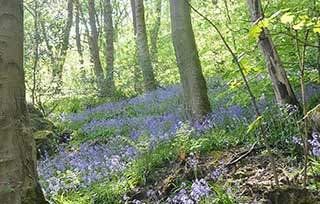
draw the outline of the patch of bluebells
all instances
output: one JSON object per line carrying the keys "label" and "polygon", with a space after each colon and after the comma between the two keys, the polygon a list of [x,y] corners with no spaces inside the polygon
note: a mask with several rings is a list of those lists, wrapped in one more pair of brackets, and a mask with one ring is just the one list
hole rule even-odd
{"label": "patch of bluebells", "polygon": [[[125,117],[126,112],[133,112],[137,115],[140,115],[144,113],[149,113],[156,109],[153,108],[160,107],[162,103],[167,102],[173,100],[173,104],[166,104],[167,112],[170,112],[178,110],[182,110],[182,106],[180,106],[180,99],[178,103],[174,103],[176,101],[173,99],[177,99],[181,98],[181,89],[179,85],[173,85],[165,88],[155,90],[155,91],[147,93],[144,95],[138,95],[137,97],[130,99],[126,99],[119,102],[109,102],[99,106],[91,108],[89,108],[86,110],[78,113],[74,113],[67,115],[63,113],[59,119],[63,122],[75,123],[91,119],[97,114],[99,115],[102,113],[105,115],[109,115],[123,113]],[[150,106],[154,110],[150,110]]]}
{"label": "patch of bluebells", "polygon": [[310,143],[311,149],[310,151],[311,155],[312,155],[316,157],[320,157],[320,148],[319,133],[313,132],[312,135],[312,139],[308,140],[309,145]]}
{"label": "patch of bluebells", "polygon": [[[308,83],[305,88],[306,88],[305,93],[306,93],[306,97],[307,101],[312,98],[319,95],[320,91],[320,86],[317,84],[310,82],[312,83]],[[299,94],[299,100],[302,101],[301,96],[301,94]],[[301,91],[300,89],[299,91]]]}
{"label": "patch of bluebells", "polygon": [[221,175],[222,176],[225,175],[227,173],[227,169],[225,167],[225,163],[226,162],[222,161],[221,166],[220,168],[216,168],[215,171],[214,169],[210,176],[213,181],[217,181]]}
{"label": "patch of bluebells", "polygon": [[217,127],[220,127],[228,123],[229,125],[234,124],[245,123],[243,124],[248,125],[252,122],[250,122],[254,116],[253,115],[251,111],[249,110],[244,109],[237,105],[232,105],[228,107],[220,106],[215,107],[209,115],[205,117],[203,121],[199,122],[195,122],[194,126],[196,130],[202,133],[208,132],[210,130]]}
{"label": "patch of bluebells", "polygon": [[197,168],[199,161],[193,154],[193,153],[190,154],[192,155],[187,158],[187,163],[190,167],[194,169]]}
{"label": "patch of bluebells", "polygon": [[218,180],[220,176],[220,172],[219,169],[215,169],[211,174],[211,178],[213,181],[217,181]]}
{"label": "patch of bluebells", "polygon": [[[89,187],[92,183],[97,182],[108,181],[113,176],[119,174],[124,171],[125,168],[128,164],[128,159],[134,159],[137,155],[137,150],[136,150],[130,146],[122,144],[119,145],[119,140],[115,138],[108,141],[108,144],[92,144],[89,142],[82,144],[78,149],[70,150],[66,147],[59,147],[59,153],[54,157],[50,158],[48,157],[38,162],[39,175],[41,184],[44,188],[45,194],[49,197],[65,192],[82,188]],[[69,177],[66,180],[66,175]]]}
{"label": "patch of bluebells", "polygon": [[112,128],[121,129],[125,128],[130,130],[127,134],[122,136],[130,136],[134,135],[132,139],[136,139],[140,136],[136,130],[142,130],[147,131],[154,137],[159,137],[166,134],[169,135],[174,135],[177,130],[178,124],[181,120],[180,116],[174,113],[169,113],[167,114],[141,117],[123,118],[114,118],[106,120],[93,119],[89,122],[83,125],[82,129],[84,133],[88,135],[90,134],[94,134],[101,130],[108,128]]}
{"label": "patch of bluebells", "polygon": [[199,179],[201,180],[196,179],[192,184],[190,190],[186,189],[186,185],[184,184],[181,185],[182,189],[174,196],[167,199],[167,203],[176,204],[197,204],[204,199],[205,199],[211,196],[215,196],[215,193],[210,187],[205,179]]}
{"label": "patch of bluebells", "polygon": [[[82,112],[69,114],[70,115],[62,114],[60,119],[66,123],[74,124],[78,123],[82,124],[80,128],[86,135],[96,134],[107,129],[115,129],[114,134],[108,139],[108,143],[102,144],[95,144],[89,141],[75,149],[61,148],[55,157],[50,158],[46,158],[40,161],[38,166],[42,185],[43,185],[47,195],[52,195],[73,189],[77,189],[87,187],[97,181],[102,181],[110,179],[115,172],[120,172],[124,170],[128,163],[136,158],[138,151],[135,147],[130,146],[116,136],[125,137],[138,144],[140,137],[148,136],[148,149],[154,148],[159,142],[168,140],[176,135],[183,125],[182,111],[181,90],[180,86],[172,86],[165,89],[159,89],[153,92],[138,96],[132,99],[119,102],[109,102],[97,107],[88,109]],[[231,106],[227,108],[221,106],[216,108],[206,119],[203,123],[195,124],[197,132],[207,131],[223,123],[227,116],[240,120],[245,117],[246,111],[237,106]],[[79,183],[65,182],[63,180],[67,171],[74,176],[73,180],[79,180]],[[130,111],[134,111],[137,116],[129,116],[125,114],[129,107]],[[156,114],[152,109],[156,110],[158,107],[164,107],[161,114]],[[104,115],[104,117],[96,117],[97,114]],[[115,114],[120,111],[124,110],[122,114]],[[190,165],[198,165],[191,161]],[[113,114],[112,118],[105,117]],[[216,87],[215,89],[221,89]]]}
{"label": "patch of bluebells", "polygon": [[[206,180],[202,178],[203,179],[197,179],[191,184],[191,188],[189,190],[184,182],[180,185],[181,188],[177,194],[172,197],[167,198],[167,203],[176,204],[197,204],[202,203],[207,200],[216,196],[217,196],[214,190],[213,191]],[[215,182],[219,179],[220,176],[226,174],[227,170],[226,170],[224,161],[222,161],[221,166],[221,167],[214,170],[211,175],[211,179]],[[232,188],[228,188],[226,192],[227,195],[234,196],[238,196],[233,192]],[[240,191],[240,184],[237,182],[235,182],[234,185],[237,192],[238,194]],[[193,157],[189,158],[189,163],[191,159],[193,164],[193,165],[197,165],[197,162],[194,162],[195,159]]]}
{"label": "patch of bluebells", "polygon": [[[62,147],[55,157],[49,158],[48,157],[40,161],[38,165],[41,183],[49,197],[62,192],[88,187],[93,183],[107,181],[115,174],[123,172],[132,160],[136,159],[139,151],[134,147],[118,138],[118,136],[125,137],[138,144],[140,138],[147,136],[149,149],[154,148],[158,143],[174,138],[184,122],[183,113],[183,107],[181,87],[177,85],[173,85],[163,89],[159,89],[131,99],[118,102],[109,102],[99,106],[78,113],[62,114],[59,119],[62,123],[73,125],[83,132],[87,136],[101,132],[107,129],[116,129],[111,134],[107,142],[98,144],[89,141],[74,149]],[[254,117],[251,109],[244,109],[237,105],[225,106],[230,101],[233,95],[229,95],[216,103],[212,112],[200,123],[193,124],[196,135],[200,135],[212,129],[231,122],[236,125],[240,122],[249,125]],[[209,94],[215,94],[223,92],[227,90],[228,86],[223,85],[223,81],[214,79],[208,82]],[[204,190],[206,186],[204,182],[199,180],[195,183],[193,197],[183,196],[187,192],[182,191],[176,199],[185,202],[198,202],[192,199],[204,191],[196,191],[197,187],[203,186]],[[213,176],[214,180],[218,178],[223,173],[222,169]],[[190,161],[191,166],[197,166],[196,161]],[[265,99],[261,99],[261,104],[265,104]]]}

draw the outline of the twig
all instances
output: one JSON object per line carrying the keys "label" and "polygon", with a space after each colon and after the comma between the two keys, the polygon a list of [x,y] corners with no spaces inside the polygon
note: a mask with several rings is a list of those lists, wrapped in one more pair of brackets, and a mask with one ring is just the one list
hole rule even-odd
{"label": "twig", "polygon": [[256,141],[247,152],[241,153],[241,154],[238,158],[234,158],[226,164],[226,166],[230,166],[235,164],[246,157],[254,150],[256,143]]}

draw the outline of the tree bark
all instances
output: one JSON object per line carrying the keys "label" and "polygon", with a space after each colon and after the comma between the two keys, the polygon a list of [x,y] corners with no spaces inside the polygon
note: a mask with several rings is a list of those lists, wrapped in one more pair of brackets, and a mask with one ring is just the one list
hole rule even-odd
{"label": "tree bark", "polygon": [[145,89],[147,92],[155,90],[157,88],[157,84],[154,75],[153,67],[152,65],[151,58],[148,46],[147,35],[145,21],[144,7],[143,0],[135,0],[135,5],[136,23],[137,41],[138,56],[140,67],[141,65],[144,81],[144,85]]}
{"label": "tree bark", "polygon": [[98,40],[98,35],[96,23],[96,17],[95,12],[96,14],[95,7],[95,0],[89,0],[89,22],[91,30],[91,34],[89,42],[91,56],[94,64],[94,71],[96,76],[99,93],[100,96],[103,97],[107,95],[106,91],[105,82],[105,78],[101,63],[99,51]]}
{"label": "tree bark", "polygon": [[67,7],[68,13],[68,17],[65,29],[64,30],[64,34],[63,38],[62,45],[58,58],[58,65],[53,68],[53,78],[57,84],[57,88],[56,92],[59,93],[61,92],[62,81],[62,77],[63,69],[65,62],[69,45],[69,41],[70,33],[73,21],[73,0],[68,0],[68,9]]}
{"label": "tree bark", "polygon": [[156,16],[157,14],[156,20],[150,33],[151,48],[150,53],[151,51],[151,58],[153,62],[157,62],[158,61],[157,54],[158,50],[157,43],[159,37],[159,33],[161,25],[161,20],[162,4],[162,0],[156,0]]}
{"label": "tree bark", "polygon": [[80,59],[79,61],[81,66],[81,70],[82,72],[84,62],[83,57],[83,51],[81,43],[81,39],[80,26],[80,4],[79,0],[76,0],[75,3],[75,10],[76,8],[75,15],[75,25],[76,41],[77,51],[79,55]]}
{"label": "tree bark", "polygon": [[105,59],[106,61],[106,83],[109,95],[112,95],[115,90],[114,71],[114,31],[112,13],[112,8],[111,1],[109,0],[104,0],[104,26],[106,37]]}
{"label": "tree bark", "polygon": [[31,130],[29,127],[29,118],[26,107],[25,90],[23,63],[23,0],[0,0],[0,141],[0,204],[41,204],[46,202],[38,182],[38,177],[36,169],[36,157],[35,144],[31,134]]}
{"label": "tree bark", "polygon": [[[143,92],[142,84],[140,79],[142,78],[140,69],[139,68],[137,65],[138,58],[137,51],[137,47],[136,45],[134,52],[133,50],[134,62],[133,66],[134,70],[134,88],[135,92],[140,94],[141,93]],[[136,42],[137,32],[136,25],[136,21],[135,0],[130,0],[132,16],[133,21],[133,25],[135,40]]]}
{"label": "tree bark", "polygon": [[136,6],[136,2],[135,1],[137,0],[130,0],[132,14],[133,20],[133,22],[134,33],[135,37],[137,33],[137,29],[136,16],[136,8],[135,10]]}
{"label": "tree bark", "polygon": [[317,54],[317,61],[316,59],[317,63],[318,77],[319,83],[320,81],[320,36],[318,33],[317,35],[317,43],[318,47]]}
{"label": "tree bark", "polygon": [[182,85],[183,89],[185,103],[185,107],[186,115],[192,120],[200,120],[211,111],[210,103],[208,98],[207,91],[207,87],[206,82],[203,75],[202,70],[194,37],[193,28],[192,29],[190,9],[187,1],[183,0],[170,0],[171,26],[173,43],[174,47]]}
{"label": "tree bark", "polygon": [[39,10],[38,1],[36,0],[34,2],[34,27],[35,31],[34,36],[34,41],[33,56],[34,54],[32,73],[32,85],[31,92],[32,104],[35,105],[36,101],[37,77],[38,67],[39,57],[40,59],[39,52],[39,43],[40,39],[39,28],[39,13],[38,8]]}
{"label": "tree bark", "polygon": [[[268,28],[263,28],[258,39],[259,47],[262,52],[264,56],[270,77],[272,81],[273,87],[277,102],[281,104],[288,104],[299,105],[295,95],[288,79],[286,73],[284,69],[278,53],[275,47],[269,32]],[[260,0],[249,0],[247,1],[251,18],[253,24],[257,23],[264,18],[264,14],[262,9]]]}

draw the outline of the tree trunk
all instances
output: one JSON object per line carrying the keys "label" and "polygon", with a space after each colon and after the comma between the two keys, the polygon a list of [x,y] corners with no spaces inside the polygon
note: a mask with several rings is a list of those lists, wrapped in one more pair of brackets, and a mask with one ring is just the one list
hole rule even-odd
{"label": "tree trunk", "polygon": [[110,0],[104,0],[104,26],[106,37],[105,60],[106,58],[106,82],[109,95],[112,95],[115,90],[114,73],[114,31],[112,13],[112,6]]}
{"label": "tree trunk", "polygon": [[84,62],[83,55],[83,51],[81,43],[80,23],[80,4],[79,0],[76,0],[75,3],[75,10],[76,8],[75,15],[75,27],[76,41],[77,51],[79,55],[80,59],[79,61],[80,63],[80,67],[82,75],[85,75],[85,73],[83,69]]}
{"label": "tree trunk", "polygon": [[185,103],[185,107],[186,115],[192,120],[197,120],[201,119],[211,111],[210,103],[208,98],[206,82],[203,75],[202,70],[194,37],[193,28],[192,29],[190,10],[188,3],[184,0],[170,0],[171,23],[172,29],[172,35],[176,58],[179,69],[181,81],[183,89]]}
{"label": "tree trunk", "polygon": [[130,0],[131,7],[132,13],[133,23],[134,33],[135,37],[137,33],[137,29],[136,16],[136,8],[135,10],[136,6],[136,2],[135,1],[137,0]]}
{"label": "tree trunk", "polygon": [[36,101],[37,77],[38,70],[39,54],[39,42],[40,38],[39,29],[39,13],[38,8],[39,10],[38,4],[38,0],[35,0],[34,3],[34,25],[35,29],[34,38],[34,43],[33,54],[34,56],[32,72],[32,85],[31,92],[32,104],[35,105]]}
{"label": "tree trunk", "polygon": [[39,204],[46,203],[42,192],[37,180],[35,143],[34,143],[29,126],[29,120],[26,106],[25,95],[24,73],[23,66],[23,4],[22,0],[0,0],[0,141],[0,204]]}
{"label": "tree trunk", "polygon": [[320,81],[320,36],[318,33],[317,35],[317,43],[318,47],[317,54],[317,61],[316,59],[317,63],[318,77],[319,83]]}
{"label": "tree trunk", "polygon": [[150,53],[151,51],[151,58],[153,62],[157,62],[158,61],[157,56],[157,50],[158,52],[157,43],[159,35],[159,33],[161,25],[161,18],[162,4],[162,0],[156,0],[156,13],[157,17],[152,29],[150,33],[151,48]]}
{"label": "tree trunk", "polygon": [[[299,104],[296,98],[292,88],[290,84],[285,71],[282,65],[280,58],[267,28],[263,28],[261,33],[258,39],[259,47],[263,54],[265,59],[269,74],[272,80],[273,87],[275,94],[277,102],[281,104],[290,104],[297,105]],[[260,0],[249,0],[247,1],[252,21],[254,24],[263,19],[265,14],[263,13]]]}
{"label": "tree trunk", "polygon": [[102,67],[100,59],[99,49],[98,42],[98,35],[96,23],[95,8],[95,0],[89,0],[89,22],[91,30],[91,34],[89,42],[91,56],[94,64],[94,71],[97,79],[97,83],[99,91],[99,95],[102,97],[106,96],[105,78]]}
{"label": "tree trunk", "polygon": [[141,65],[144,81],[144,85],[145,89],[147,92],[155,90],[157,88],[157,84],[155,80],[151,59],[148,46],[147,37],[146,27],[145,23],[144,8],[143,0],[135,0],[136,25],[137,39],[138,56],[140,67]]}
{"label": "tree trunk", "polygon": [[[137,52],[137,48],[136,46],[134,52],[133,50],[134,56],[134,62],[133,66],[134,70],[134,89],[136,93],[141,94],[143,91],[143,89],[141,81],[142,76],[141,75],[141,71],[137,65],[138,57]],[[135,40],[136,41],[137,32],[136,25],[136,21],[135,0],[130,0],[131,8],[132,13],[133,25]]]}
{"label": "tree trunk", "polygon": [[58,64],[57,66],[53,68],[53,78],[57,84],[57,88],[56,92],[59,93],[61,92],[62,81],[62,77],[63,69],[65,62],[69,45],[69,41],[70,33],[73,21],[73,0],[68,0],[68,17],[65,29],[64,30],[64,34],[63,38],[62,45],[58,58]]}

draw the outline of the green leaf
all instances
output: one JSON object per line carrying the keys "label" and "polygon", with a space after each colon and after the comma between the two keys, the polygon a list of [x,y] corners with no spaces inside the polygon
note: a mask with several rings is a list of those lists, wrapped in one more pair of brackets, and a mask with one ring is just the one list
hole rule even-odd
{"label": "green leaf", "polygon": [[313,32],[316,33],[320,34],[320,22],[319,20],[313,29]]}
{"label": "green leaf", "polygon": [[295,25],[293,27],[294,30],[301,30],[305,25],[305,20],[302,20],[302,21]]}
{"label": "green leaf", "polygon": [[315,27],[314,29],[313,27],[313,32],[316,33],[320,34],[320,27]]}
{"label": "green leaf", "polygon": [[249,33],[249,37],[254,39],[258,38],[261,32],[262,32],[262,28],[258,25],[253,25],[250,30]]}
{"label": "green leaf", "polygon": [[251,132],[255,127],[259,126],[261,122],[262,116],[260,116],[256,118],[255,121],[254,121],[250,124],[248,128],[247,133]]}
{"label": "green leaf", "polygon": [[293,22],[294,18],[294,16],[289,12],[287,13],[286,13],[283,15],[282,15],[281,19],[280,19],[282,23],[287,24],[291,24]]}
{"label": "green leaf", "polygon": [[269,25],[271,21],[270,19],[264,19],[260,21],[258,25],[259,27],[263,28],[267,28]]}
{"label": "green leaf", "polygon": [[229,81],[229,85],[231,89],[239,87],[242,83],[242,80],[239,80],[236,79],[232,80],[230,83]]}

